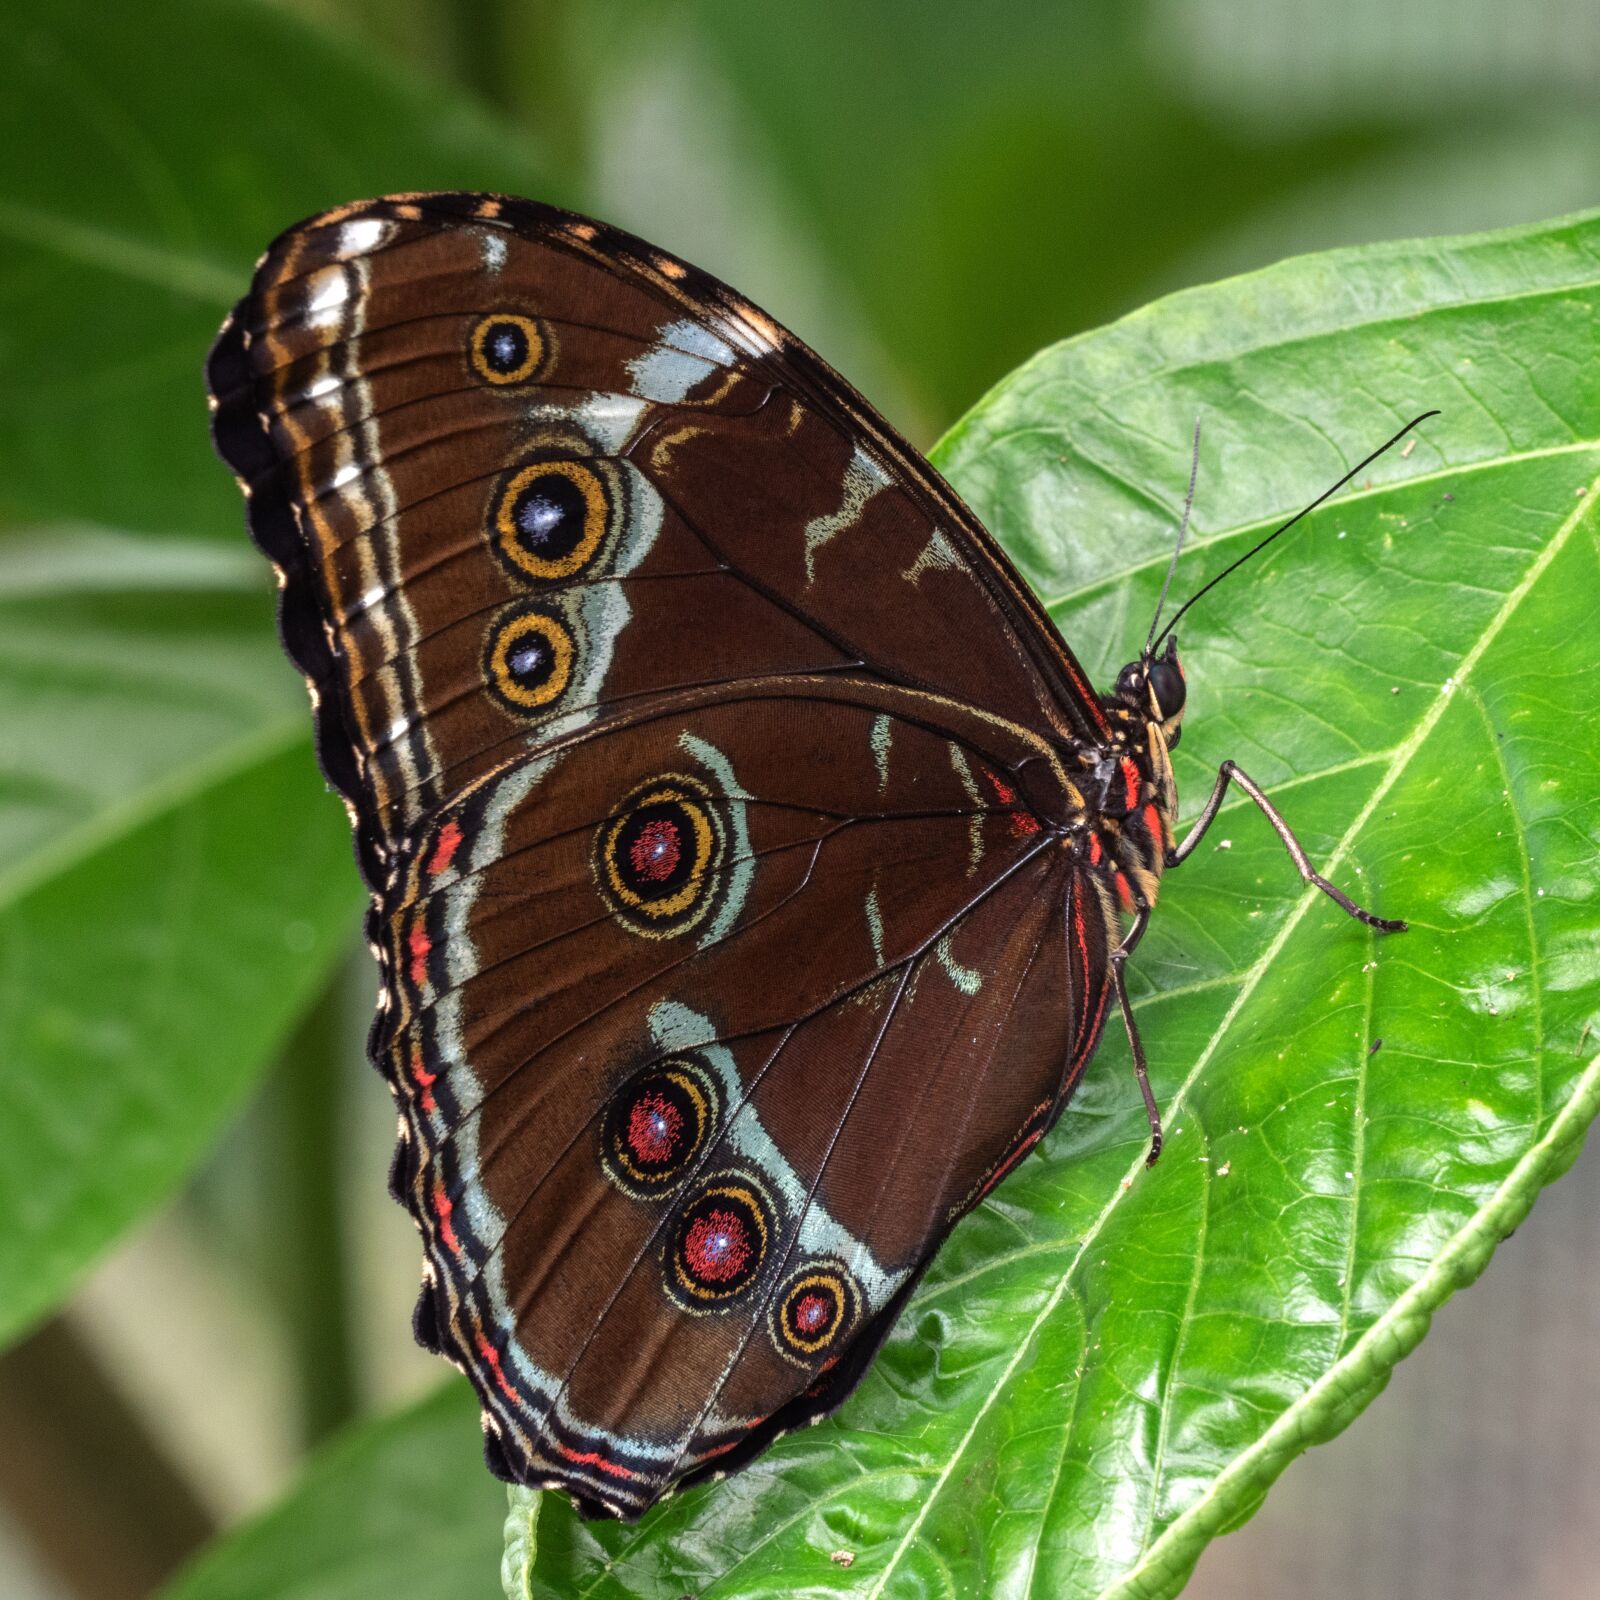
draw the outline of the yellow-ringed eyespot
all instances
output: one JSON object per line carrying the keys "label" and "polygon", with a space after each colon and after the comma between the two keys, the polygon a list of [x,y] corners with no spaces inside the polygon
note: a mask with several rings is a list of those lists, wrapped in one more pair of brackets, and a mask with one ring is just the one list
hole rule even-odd
{"label": "yellow-ringed eyespot", "polygon": [[736,1298],[755,1281],[766,1259],[770,1242],[777,1229],[777,1216],[769,1196],[747,1173],[733,1171],[718,1173],[698,1186],[676,1217],[667,1248],[666,1281],[675,1299],[691,1310],[707,1311]]}
{"label": "yellow-ringed eyespot", "polygon": [[790,1273],[772,1299],[768,1331],[779,1354],[794,1365],[812,1369],[833,1349],[839,1348],[859,1317],[862,1293],[850,1271],[834,1258],[815,1258],[805,1262]]}
{"label": "yellow-ringed eyespot", "polygon": [[474,371],[489,383],[499,386],[521,383],[532,377],[540,366],[547,348],[547,339],[535,319],[518,313],[498,312],[480,319],[472,328],[468,348],[469,358]]}
{"label": "yellow-ringed eyespot", "polygon": [[682,774],[665,774],[636,788],[597,833],[594,866],[600,892],[627,928],[646,937],[664,938],[680,934],[700,923],[719,892],[728,838],[721,809],[704,783]]}
{"label": "yellow-ringed eyespot", "polygon": [[490,628],[485,647],[485,678],[494,695],[509,709],[520,712],[539,711],[556,701],[571,681],[575,651],[573,636],[565,621],[558,616],[530,605],[503,611]]}
{"label": "yellow-ringed eyespot", "polygon": [[687,1171],[717,1127],[721,1112],[721,1096],[716,1078],[697,1058],[684,1054],[663,1060],[630,1077],[611,1097],[606,1106],[601,1131],[601,1156],[606,1172],[619,1187],[635,1198],[650,1199],[667,1192]]}
{"label": "yellow-ringed eyespot", "polygon": [[492,531],[495,547],[518,575],[540,581],[561,581],[577,574],[594,559],[612,522],[615,490],[594,466],[579,459],[553,459],[530,464],[513,473],[498,490],[492,515]]}

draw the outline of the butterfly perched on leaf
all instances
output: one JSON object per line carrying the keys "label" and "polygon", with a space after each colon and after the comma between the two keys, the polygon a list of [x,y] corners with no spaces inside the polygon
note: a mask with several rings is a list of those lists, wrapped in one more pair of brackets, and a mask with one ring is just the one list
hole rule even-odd
{"label": "butterfly perched on leaf", "polygon": [[1172,767],[1187,694],[1170,624],[1101,696],[1003,553],[932,467],[803,343],[716,280],[618,230],[526,200],[440,193],[339,207],[290,230],[271,245],[209,359],[215,441],[246,492],[252,535],[280,573],[283,642],[311,685],[321,764],[351,812],[383,988],[369,1048],[401,1111],[392,1183],[424,1239],[417,1337],[465,1369],[482,1403],[489,1466],[504,1479],[565,1489],[585,1513],[635,1518],[671,1488],[743,1465],[783,1431],[831,1412],[859,1381],[946,1233],[1039,1142],[1080,1080],[1114,1004],[1125,1018],[1159,1149],[1159,1123],[1122,977],[1168,868],[1185,857],[1235,780],[1264,808],[1302,871],[1356,916],[1387,929],[1317,877],[1257,786],[1227,763],[1194,833],[1178,845]]}

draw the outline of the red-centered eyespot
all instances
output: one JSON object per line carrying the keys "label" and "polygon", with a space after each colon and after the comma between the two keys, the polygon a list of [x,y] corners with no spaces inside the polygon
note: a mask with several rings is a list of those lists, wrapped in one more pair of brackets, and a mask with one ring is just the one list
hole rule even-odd
{"label": "red-centered eyespot", "polygon": [[601,1126],[601,1159],[609,1178],[627,1193],[640,1200],[659,1195],[674,1187],[688,1172],[720,1121],[721,1093],[716,1075],[692,1052],[663,1059],[622,1083],[609,1099]]}
{"label": "red-centered eyespot", "polygon": [[698,1314],[733,1300],[756,1281],[779,1220],[772,1201],[756,1178],[739,1171],[726,1171],[705,1181],[679,1210],[665,1258],[667,1290],[680,1305]]}
{"label": "red-centered eyespot", "polygon": [[682,856],[681,834],[676,822],[668,818],[656,818],[645,822],[629,845],[630,860],[637,878],[647,882],[658,883],[669,880],[676,871]]}
{"label": "red-centered eyespot", "polygon": [[671,1158],[683,1129],[685,1120],[682,1112],[664,1093],[653,1091],[642,1095],[629,1110],[628,1144],[637,1160],[646,1164],[664,1164]]}
{"label": "red-centered eyespot", "polygon": [[821,1295],[807,1294],[801,1298],[793,1313],[795,1326],[803,1333],[812,1335],[824,1328],[832,1315],[832,1304]]}
{"label": "red-centered eyespot", "polygon": [[861,1306],[861,1291],[853,1276],[843,1264],[834,1258],[809,1258],[787,1277],[775,1296],[768,1329],[778,1353],[793,1365],[812,1371],[844,1342],[857,1320]]}
{"label": "red-centered eyespot", "polygon": [[741,1277],[753,1253],[745,1223],[739,1214],[730,1209],[716,1208],[696,1217],[691,1223],[684,1238],[683,1255],[692,1275],[703,1282],[720,1285]]}

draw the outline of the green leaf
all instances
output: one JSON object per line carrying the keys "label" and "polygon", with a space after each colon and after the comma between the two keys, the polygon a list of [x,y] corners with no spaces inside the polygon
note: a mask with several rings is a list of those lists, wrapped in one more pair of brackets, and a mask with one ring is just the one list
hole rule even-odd
{"label": "green leaf", "polygon": [[224,314],[247,286],[252,264],[273,235],[312,212],[367,195],[426,188],[548,189],[529,140],[481,115],[466,98],[398,73],[366,53],[251,0],[158,0],[135,6],[102,6],[90,0],[14,0],[0,16],[0,237],[7,261],[0,292],[5,379],[0,382],[0,518],[85,520],[115,527],[238,538],[242,521],[237,492],[210,453],[204,433],[203,358]]}
{"label": "green leaf", "polygon": [[493,1595],[493,1553],[505,1506],[503,1489],[485,1472],[475,1408],[465,1383],[454,1381],[427,1400],[385,1419],[354,1428],[317,1456],[291,1493],[270,1511],[224,1537],[166,1591],[163,1600],[460,1600]]}
{"label": "green leaf", "polygon": [[508,1487],[508,1505],[504,1528],[504,1553],[502,1563],[502,1584],[505,1600],[537,1600],[533,1588],[533,1574],[537,1551],[537,1522],[543,1497],[541,1491],[518,1485]]}
{"label": "green leaf", "polygon": [[0,653],[0,1066],[8,1155],[0,1182],[0,1345],[57,1302],[100,1248],[173,1192],[274,1053],[354,931],[359,897],[344,814],[314,773],[305,691],[274,641],[270,576],[247,542],[240,494],[210,449],[201,368],[217,326],[268,238],[310,210],[361,194],[414,185],[539,187],[527,146],[455,97],[399,77],[259,4],[165,0],[126,9],[72,0],[23,0],[0,15]]}
{"label": "green leaf", "polygon": [[[1594,181],[1586,156],[1600,132],[1593,101],[1554,65],[1538,89],[1494,60],[1491,36],[1460,28],[1449,52],[1429,51],[1425,66],[1402,46],[1383,11],[1241,11],[1228,3],[1063,5],[1047,0],[1013,0],[1002,27],[930,27],[920,0],[815,0],[806,6],[754,7],[737,0],[691,0],[707,60],[727,73],[753,126],[743,145],[769,158],[769,183],[804,213],[795,248],[828,252],[931,416],[952,418],[977,392],[1045,342],[1104,322],[1170,286],[1272,260],[1287,250],[1361,242],[1405,228],[1439,231],[1533,219],[1588,200]],[[1561,21],[1553,18],[1525,59],[1559,62]],[[689,252],[702,219],[673,220]],[[1529,150],[1530,134],[1548,125],[1550,140]],[[760,283],[740,283],[769,309]]]}
{"label": "green leaf", "polygon": [[0,773],[0,1085],[7,1112],[8,1155],[0,1179],[0,1344],[56,1303],[99,1248],[164,1198],[201,1156],[347,940],[359,897],[341,814],[322,788],[306,741],[304,691],[275,658],[269,591],[250,551],[59,528],[0,537],[0,694],[6,738]]}
{"label": "green leaf", "polygon": [[1136,965],[1139,1015],[1171,1138],[1157,1168],[1143,1169],[1146,1132],[1124,1042],[1115,1029],[1045,1148],[958,1228],[860,1391],[834,1420],[781,1442],[751,1470],[664,1504],[637,1528],[582,1524],[554,1497],[542,1515],[534,1584],[565,1597],[1016,1595],[1154,1597],[1177,1593],[1209,1537],[1246,1519],[1292,1456],[1344,1428],[1574,1154],[1600,1103],[1600,941],[1594,929],[1600,836],[1591,634],[1600,540],[1600,215],[1497,235],[1335,252],[1175,297],[1037,357],[986,398],[941,446],[940,461],[1021,563],[1101,682],[1139,649],[1172,543],[1196,412],[1206,423],[1193,541],[1175,585],[1185,595],[1332,481],[1416,410],[1446,413],[1198,607],[1182,627],[1191,703],[1178,776],[1191,815],[1230,756],[1274,794],[1316,863],[1378,911],[1411,919],[1407,935],[1377,937],[1301,884],[1263,819],[1235,796],[1192,861],[1171,877]]}

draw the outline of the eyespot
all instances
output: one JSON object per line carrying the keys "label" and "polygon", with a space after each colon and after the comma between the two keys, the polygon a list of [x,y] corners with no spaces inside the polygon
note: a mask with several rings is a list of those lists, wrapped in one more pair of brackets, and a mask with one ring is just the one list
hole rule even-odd
{"label": "eyespot", "polygon": [[699,781],[681,774],[668,774],[636,788],[596,834],[595,873],[600,892],[629,931],[655,938],[672,937],[697,925],[718,896],[722,881],[727,839],[723,816],[710,791]]}
{"label": "eyespot", "polygon": [[566,623],[558,616],[530,605],[504,611],[490,629],[485,652],[485,678],[492,692],[509,709],[520,712],[538,711],[556,701],[571,681],[575,649],[573,637]]}
{"label": "eyespot", "polygon": [[766,1261],[770,1243],[777,1231],[777,1215],[770,1197],[754,1179],[740,1171],[724,1171],[704,1181],[678,1213],[667,1248],[666,1280],[670,1293],[689,1310],[706,1311],[736,1299],[754,1283]]}
{"label": "eyespot", "polygon": [[573,577],[593,560],[615,517],[615,490],[592,465],[577,459],[554,459],[529,465],[512,474],[499,490],[492,517],[495,548],[520,576],[542,581],[560,581]]}
{"label": "eyespot", "polygon": [[686,1173],[717,1127],[721,1112],[721,1097],[716,1079],[697,1058],[687,1055],[668,1058],[627,1080],[608,1102],[601,1129],[601,1155],[607,1174],[622,1190],[639,1199],[651,1199],[669,1191]]}
{"label": "eyespot", "polygon": [[468,351],[471,364],[477,374],[491,384],[501,386],[525,382],[538,370],[546,352],[547,340],[535,319],[517,313],[501,312],[483,318],[475,324],[470,335]]}
{"label": "eyespot", "polygon": [[788,1275],[773,1298],[768,1331],[779,1354],[795,1366],[813,1368],[844,1343],[859,1318],[862,1299],[858,1284],[845,1266],[834,1258],[815,1258],[804,1263]]}

